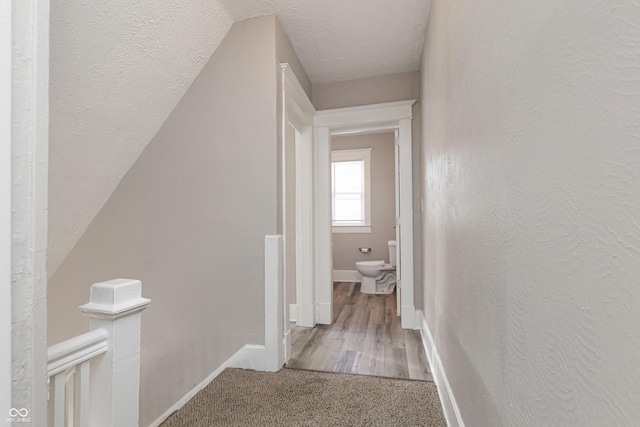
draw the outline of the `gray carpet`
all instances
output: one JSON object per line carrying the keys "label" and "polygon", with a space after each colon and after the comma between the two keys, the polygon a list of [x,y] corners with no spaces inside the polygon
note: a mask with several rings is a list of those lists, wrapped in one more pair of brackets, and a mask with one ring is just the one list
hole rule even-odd
{"label": "gray carpet", "polygon": [[446,426],[436,387],[432,382],[391,379],[285,369],[277,373],[269,373],[238,369],[226,369],[182,408],[170,416],[160,427],[251,426],[426,426],[435,427]]}

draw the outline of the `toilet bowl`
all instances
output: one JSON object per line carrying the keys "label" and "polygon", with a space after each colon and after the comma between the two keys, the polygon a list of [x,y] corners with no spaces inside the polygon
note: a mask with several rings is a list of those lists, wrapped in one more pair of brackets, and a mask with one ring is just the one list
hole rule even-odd
{"label": "toilet bowl", "polygon": [[364,261],[356,262],[356,270],[364,277],[361,286],[361,292],[369,294],[390,294],[394,291],[396,283],[396,240],[388,241],[390,262],[386,264],[384,260],[374,261]]}

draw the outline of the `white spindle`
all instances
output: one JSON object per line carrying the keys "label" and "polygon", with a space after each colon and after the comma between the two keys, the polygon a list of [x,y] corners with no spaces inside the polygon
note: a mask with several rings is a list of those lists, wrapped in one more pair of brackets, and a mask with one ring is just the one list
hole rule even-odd
{"label": "white spindle", "polygon": [[50,397],[53,401],[53,405],[49,405],[53,412],[50,421],[54,421],[50,424],[54,427],[64,427],[65,421],[65,410],[66,372],[62,371],[51,378],[53,387],[50,390]]}
{"label": "white spindle", "polygon": [[76,367],[68,368],[65,373],[65,416],[64,427],[70,427],[75,426],[73,419],[74,411],[73,409],[75,392],[75,379]]}
{"label": "white spindle", "polygon": [[49,427],[53,426],[54,414],[54,378],[51,376],[49,376],[47,385],[48,389],[47,416],[47,426]]}
{"label": "white spindle", "polygon": [[84,427],[89,425],[88,421],[89,407],[89,395],[90,361],[88,360],[79,365],[76,370],[75,377],[74,406],[74,427]]}

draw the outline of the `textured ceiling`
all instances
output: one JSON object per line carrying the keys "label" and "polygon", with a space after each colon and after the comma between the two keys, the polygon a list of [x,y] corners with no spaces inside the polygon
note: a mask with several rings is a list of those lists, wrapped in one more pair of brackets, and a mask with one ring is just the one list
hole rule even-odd
{"label": "textured ceiling", "polygon": [[301,62],[314,84],[334,82],[366,77],[418,70],[423,43],[430,0],[258,0],[252,1],[222,0],[235,21],[266,14],[275,13],[289,36]]}
{"label": "textured ceiling", "polygon": [[81,1],[51,0],[51,15],[49,217],[49,239],[48,272],[53,274],[180,99],[234,22],[252,17],[277,14],[311,80],[314,84],[417,70],[424,36],[429,0],[166,0],[159,2],[152,0]]}

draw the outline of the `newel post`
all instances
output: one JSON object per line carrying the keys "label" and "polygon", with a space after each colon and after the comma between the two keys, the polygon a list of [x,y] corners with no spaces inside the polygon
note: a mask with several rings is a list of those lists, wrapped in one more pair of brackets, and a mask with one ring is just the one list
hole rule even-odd
{"label": "newel post", "polygon": [[94,359],[91,364],[89,425],[99,427],[103,426],[138,427],[139,407],[141,313],[151,301],[141,296],[141,281],[126,279],[116,279],[91,285],[89,303],[80,306],[81,312],[91,318],[90,325],[92,330],[102,328],[108,332],[108,351],[103,355]]}

